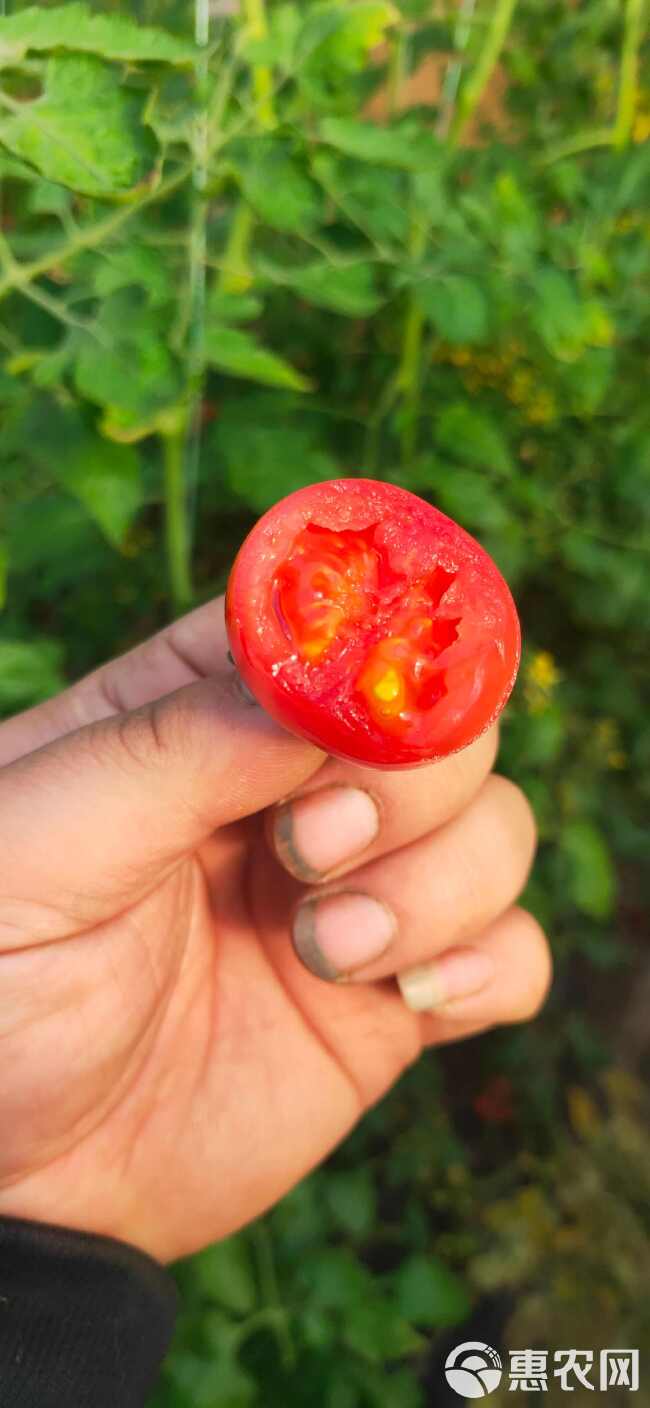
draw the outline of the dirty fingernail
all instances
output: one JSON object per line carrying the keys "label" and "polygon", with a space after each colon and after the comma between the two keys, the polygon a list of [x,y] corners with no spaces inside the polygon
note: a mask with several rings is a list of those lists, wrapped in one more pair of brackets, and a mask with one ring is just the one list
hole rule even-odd
{"label": "dirty fingernail", "polygon": [[317,976],[331,980],[340,978],[376,959],[390,944],[396,933],[396,923],[392,912],[382,903],[364,894],[341,892],[336,894],[312,898],[299,905],[294,918],[293,939],[295,949],[302,962]]}
{"label": "dirty fingernail", "polygon": [[315,881],[366,849],[377,836],[379,825],[378,810],[372,797],[362,789],[339,785],[321,789],[278,807],[273,820],[274,843],[277,855],[286,868],[300,880]]}
{"label": "dirty fingernail", "polygon": [[483,950],[465,948],[450,950],[428,964],[415,967],[398,975],[398,984],[405,1003],[414,1012],[433,1011],[454,1000],[471,996],[483,989],[495,975],[493,959]]}

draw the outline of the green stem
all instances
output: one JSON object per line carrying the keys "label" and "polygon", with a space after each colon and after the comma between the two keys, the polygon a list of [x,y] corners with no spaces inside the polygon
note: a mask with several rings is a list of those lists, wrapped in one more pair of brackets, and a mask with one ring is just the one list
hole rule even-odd
{"label": "green stem", "polygon": [[230,228],[228,239],[224,253],[218,289],[223,293],[242,293],[249,288],[253,277],[248,258],[251,240],[255,224],[255,216],[250,206],[242,198],[235,212]]}
{"label": "green stem", "polygon": [[448,62],[442,85],[436,134],[441,139],[447,139],[452,122],[456,105],[463,64],[462,57],[470,38],[473,16],[477,0],[460,0],[458,15],[454,29],[454,57]]}
{"label": "green stem", "polygon": [[397,29],[391,41],[387,80],[387,90],[388,112],[390,117],[394,117],[399,107],[401,87],[404,80],[406,67],[406,36],[403,21]]}
{"label": "green stem", "polygon": [[411,463],[416,446],[421,384],[421,355],[423,320],[421,311],[410,297],[404,326],[400,372],[400,383],[403,389],[404,415],[404,422],[401,434],[402,459],[405,466]]}
{"label": "green stem", "polygon": [[[406,465],[411,461],[417,444],[417,432],[420,404],[423,329],[424,321],[422,313],[411,292],[408,297],[402,337],[401,355],[397,375],[397,385],[402,394],[404,416],[401,438],[402,459]],[[480,101],[497,63],[511,23],[517,0],[496,0],[482,49],[474,68],[463,89],[446,140],[447,148],[452,151],[458,144],[468,123]],[[411,219],[409,254],[414,266],[418,264],[424,253],[429,233],[429,223],[415,210]],[[467,42],[472,8],[468,1],[461,10],[462,27],[456,33],[459,48]]]}
{"label": "green stem", "polygon": [[575,135],[555,144],[548,151],[541,159],[541,164],[545,166],[574,155],[578,155],[588,150],[611,146],[613,142],[613,128],[594,128]]}
{"label": "green stem", "polygon": [[[273,99],[273,73],[267,65],[253,64],[252,69],[253,89],[256,101],[256,114],[259,127],[265,129],[274,128],[276,121]],[[265,0],[243,0],[243,15],[249,36],[253,39],[261,40],[268,36],[268,27]]]}
{"label": "green stem", "polygon": [[[403,327],[401,352],[396,381],[397,386],[402,395],[404,418],[401,434],[402,461],[406,465],[410,464],[415,450],[420,403],[421,379],[421,357],[424,315],[410,290],[408,295]],[[422,216],[413,212],[411,219],[411,227],[409,241],[409,254],[414,266],[422,259],[426,245],[429,229]]]}
{"label": "green stem", "polygon": [[15,290],[20,290],[53,267],[64,264],[82,251],[96,247],[112,236],[130,218],[150,204],[164,199],[187,180],[192,173],[192,166],[188,163],[166,181],[155,187],[141,200],[120,207],[101,220],[80,230],[67,241],[55,247],[39,258],[29,263],[14,263],[0,280],[0,300]]}
{"label": "green stem", "polygon": [[183,470],[184,464],[185,423],[178,429],[162,435],[164,479],[165,521],[165,539],[170,595],[174,614],[179,615],[191,605],[193,596],[190,568],[190,539],[188,509]]}
{"label": "green stem", "polygon": [[621,58],[617,109],[613,134],[613,144],[619,148],[628,143],[632,134],[636,111],[638,88],[639,52],[643,36],[645,0],[627,0],[625,10],[624,31]]}
{"label": "green stem", "polygon": [[252,1228],[255,1247],[260,1289],[265,1304],[264,1309],[273,1311],[277,1317],[277,1334],[285,1366],[289,1369],[295,1367],[296,1359],[295,1349],[291,1333],[288,1314],[282,1300],[275,1265],[272,1236],[267,1225],[262,1221],[258,1221]]}
{"label": "green stem", "polygon": [[452,148],[458,146],[461,138],[483,95],[497,63],[511,24],[517,0],[498,0],[494,6],[483,46],[472,72],[462,90],[456,113],[449,132],[449,143]]}
{"label": "green stem", "polygon": [[[195,40],[194,91],[196,110],[193,129],[193,180],[191,196],[188,259],[186,362],[186,394],[187,410],[180,433],[182,437],[181,484],[179,495],[183,525],[180,534],[182,549],[179,553],[178,586],[179,590],[175,604],[180,610],[182,593],[192,594],[190,575],[193,523],[200,454],[201,414],[205,376],[204,367],[207,242],[207,192],[210,152],[209,102],[210,96],[209,51],[209,0],[195,0]],[[170,539],[168,530],[168,549],[172,582]]]}

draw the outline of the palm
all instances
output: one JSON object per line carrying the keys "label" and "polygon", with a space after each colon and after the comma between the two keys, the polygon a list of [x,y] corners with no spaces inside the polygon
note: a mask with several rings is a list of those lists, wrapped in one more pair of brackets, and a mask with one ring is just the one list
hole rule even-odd
{"label": "palm", "polygon": [[[414,1053],[417,1029],[394,993],[363,990],[331,988],[305,973],[290,949],[287,917],[296,886],[273,860],[265,844],[259,818],[229,826],[166,875],[134,906],[88,931],[53,944],[2,956],[7,978],[20,996],[20,1018],[4,1038],[5,1091],[0,1116],[8,1135],[0,1155],[0,1186],[19,1187],[21,1201],[36,1218],[56,1206],[57,1220],[138,1241],[162,1257],[178,1256],[255,1216],[323,1156]],[[26,1056],[23,1029],[26,1021],[31,1029]]]}

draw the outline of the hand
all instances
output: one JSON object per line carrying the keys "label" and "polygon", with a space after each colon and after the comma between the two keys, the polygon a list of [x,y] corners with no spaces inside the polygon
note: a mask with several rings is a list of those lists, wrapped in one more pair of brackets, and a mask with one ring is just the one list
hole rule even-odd
{"label": "hand", "polygon": [[[512,905],[524,883],[534,849],[534,827],[527,801],[511,783],[489,775],[496,747],[495,730],[444,763],[405,773],[378,773],[327,759],[311,746],[285,733],[241,695],[228,660],[221,602],[200,609],[58,697],[0,726],[0,1213],[72,1226],[129,1240],[162,1259],[172,1259],[227,1234],[265,1209],[326,1154],[426,1046],[533,1015],[547,990],[550,964],[546,943],[534,919]],[[411,1009],[393,980],[396,973],[416,969],[402,984]]]}

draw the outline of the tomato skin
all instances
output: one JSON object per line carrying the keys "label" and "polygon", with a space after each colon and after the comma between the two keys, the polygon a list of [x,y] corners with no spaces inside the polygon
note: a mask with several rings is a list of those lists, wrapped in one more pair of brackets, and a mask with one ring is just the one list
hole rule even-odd
{"label": "tomato skin", "polygon": [[384,769],[418,766],[457,751],[471,743],[495,721],[510,695],[517,674],[521,644],[517,613],[507,585],[489,555],[469,534],[431,505],[398,485],[364,479],[340,479],[305,487],[277,503],[256,524],[241,547],[231,571],[226,596],[226,620],[232,656],[243,680],[259,702],[281,725],[335,756]]}

